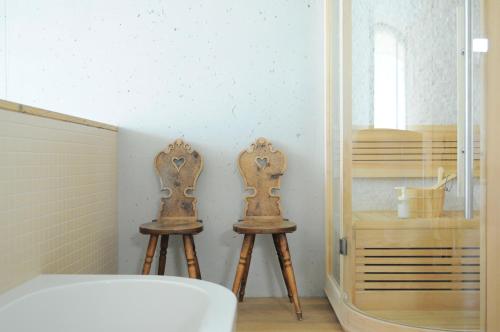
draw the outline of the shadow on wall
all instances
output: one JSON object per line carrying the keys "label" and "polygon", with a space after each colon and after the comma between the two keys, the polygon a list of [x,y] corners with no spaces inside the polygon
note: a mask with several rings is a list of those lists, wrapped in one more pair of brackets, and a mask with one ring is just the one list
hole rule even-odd
{"label": "shadow on wall", "polygon": [[[244,143],[228,142],[234,146],[217,148],[208,142],[191,141],[189,137],[181,137],[204,157],[204,168],[199,178],[194,194],[198,199],[198,213],[204,224],[204,232],[194,236],[203,279],[219,283],[228,287],[232,285],[243,237],[232,231],[232,224],[242,217],[245,191],[236,161],[238,153],[249,146],[256,137]],[[162,137],[120,127],[118,142],[118,151],[119,246],[119,274],[135,274],[140,273],[148,241],[148,237],[139,233],[138,229],[139,225],[156,218],[161,197],[159,180],[155,172],[153,163],[156,155],[178,137]],[[309,226],[312,222],[321,228],[324,220],[308,220],[304,217],[311,214],[306,201],[312,199],[322,199],[322,187],[317,188],[317,197],[308,197],[302,191],[303,186],[312,180],[306,175],[314,170],[309,169],[308,160],[302,156],[290,153],[286,143],[269,138],[276,147],[283,150],[288,158],[288,170],[282,180],[282,203],[284,215],[298,223],[298,231],[288,236],[300,293],[302,288],[309,289],[303,293],[311,294],[310,289],[317,289],[313,294],[320,292],[324,272],[323,261],[323,239],[313,239],[314,230]],[[286,292],[271,236],[258,236],[255,244],[246,294],[285,296]],[[187,276],[182,240],[180,236],[171,236],[167,254],[166,275]],[[156,273],[158,250],[150,273]],[[288,204],[298,200],[293,196],[299,196],[301,204]],[[318,260],[302,259],[314,254]],[[288,174],[303,173],[301,177],[292,177]]]}

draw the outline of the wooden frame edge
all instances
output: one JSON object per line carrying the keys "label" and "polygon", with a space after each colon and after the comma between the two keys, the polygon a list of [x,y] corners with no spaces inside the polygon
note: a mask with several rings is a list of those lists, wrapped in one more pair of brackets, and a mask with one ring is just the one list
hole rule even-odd
{"label": "wooden frame edge", "polygon": [[485,235],[486,249],[484,263],[486,289],[484,294],[485,298],[485,330],[491,332],[500,330],[500,260],[498,259],[500,231],[498,216],[500,215],[500,206],[498,202],[500,195],[500,181],[498,174],[500,167],[500,150],[496,145],[500,129],[500,98],[498,94],[498,86],[500,86],[500,19],[500,0],[485,0],[485,6],[484,10],[487,36],[490,41],[490,49],[486,57],[485,73],[486,97],[485,111],[487,120],[486,125],[486,207],[486,224]]}
{"label": "wooden frame edge", "polygon": [[72,123],[102,129],[118,132],[118,127],[111,125],[78,117],[68,115],[42,109],[13,102],[5,100],[0,99],[0,110],[2,110],[26,114],[50,119],[60,121]]}

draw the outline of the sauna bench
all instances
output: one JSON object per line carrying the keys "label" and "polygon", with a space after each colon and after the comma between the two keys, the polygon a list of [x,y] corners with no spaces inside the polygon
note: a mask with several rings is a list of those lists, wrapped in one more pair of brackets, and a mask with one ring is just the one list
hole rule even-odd
{"label": "sauna bench", "polygon": [[353,255],[349,255],[355,274],[352,292],[353,302],[359,309],[366,310],[479,310],[480,266],[480,246],[479,217],[477,213],[473,220],[465,220],[461,211],[446,211],[440,218],[419,218],[399,219],[395,211],[360,211],[352,213],[353,230],[352,242],[348,245]]}

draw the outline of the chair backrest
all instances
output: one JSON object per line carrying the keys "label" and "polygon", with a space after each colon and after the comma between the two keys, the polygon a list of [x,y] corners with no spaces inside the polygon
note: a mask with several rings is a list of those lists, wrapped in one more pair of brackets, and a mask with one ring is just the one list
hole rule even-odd
{"label": "chair backrest", "polygon": [[246,218],[259,217],[264,217],[277,218],[282,217],[282,213],[279,194],[273,192],[280,189],[280,179],[286,169],[286,156],[280,151],[274,150],[272,144],[264,138],[258,138],[255,143],[251,144],[250,148],[241,152],[238,158],[238,163],[240,171],[247,189],[253,190],[252,195],[245,197],[246,203],[244,214]]}
{"label": "chair backrest", "polygon": [[190,194],[195,188],[196,182],[203,166],[203,160],[201,155],[192,149],[190,145],[185,143],[182,139],[178,139],[155,157],[155,167],[160,178],[161,190],[166,192],[167,196],[162,198],[158,221],[166,223],[180,219],[197,221],[197,217],[196,198]]}

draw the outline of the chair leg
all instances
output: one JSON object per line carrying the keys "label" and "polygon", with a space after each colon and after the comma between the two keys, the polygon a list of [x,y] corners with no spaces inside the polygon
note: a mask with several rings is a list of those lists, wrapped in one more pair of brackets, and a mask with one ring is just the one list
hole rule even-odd
{"label": "chair leg", "polygon": [[255,239],[255,235],[250,235],[251,239],[250,247],[248,253],[247,261],[246,261],[244,273],[241,282],[241,284],[239,292],[239,302],[243,302],[248,275],[251,262],[252,253]]}
{"label": "chair leg", "polygon": [[158,275],[164,275],[165,273],[166,258],[167,252],[168,243],[169,239],[169,235],[162,235],[160,241],[160,252],[158,270]]}
{"label": "chair leg", "polygon": [[245,234],[240,255],[240,257],[236,272],[233,284],[232,291],[237,297],[240,288],[243,276],[245,272],[248,255],[251,246],[252,240],[256,235]]}
{"label": "chair leg", "polygon": [[147,276],[150,272],[151,266],[156,248],[158,239],[158,235],[152,234],[150,236],[148,247],[146,253],[145,261],[144,262],[142,274]]}
{"label": "chair leg", "polygon": [[192,242],[193,244],[193,248],[195,263],[197,278],[201,280],[201,273],[199,265],[199,262],[197,256],[195,243],[193,238]]}
{"label": "chair leg", "polygon": [[281,253],[280,254],[280,249],[278,241],[278,234],[272,234],[274,244],[278,258],[282,274],[286,287],[288,295],[289,301],[293,304],[293,300],[289,284],[288,279],[286,276],[283,263],[283,257]]}
{"label": "chair leg", "polygon": [[283,258],[283,263],[285,275],[288,280],[289,287],[292,295],[293,302],[298,320],[302,320],[302,312],[298,295],[297,287],[292,264],[286,236],[284,233],[282,233],[277,235],[278,243],[280,252]]}
{"label": "chair leg", "polygon": [[189,278],[197,278],[199,269],[197,262],[196,253],[195,253],[193,236],[189,234],[187,235],[183,235],[184,248],[187,262],[188,272]]}

